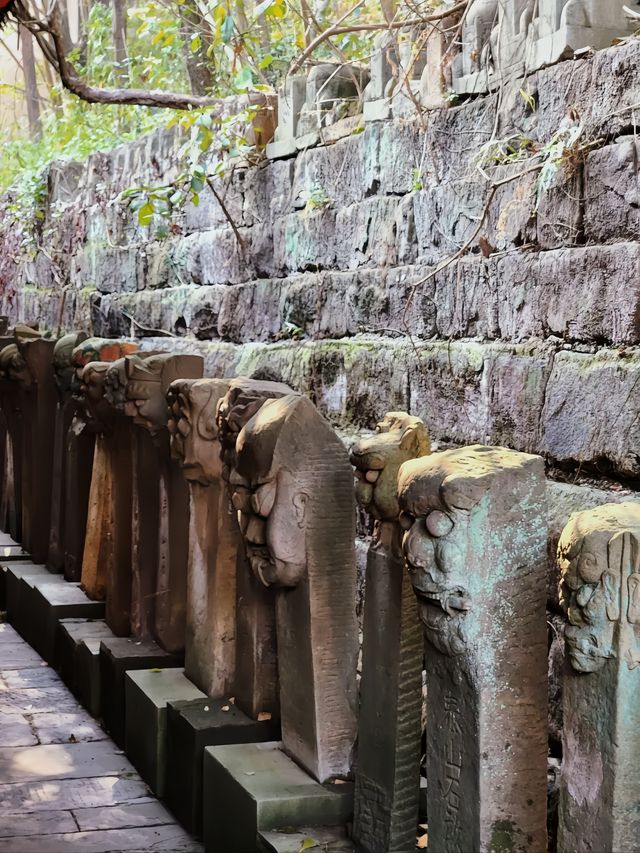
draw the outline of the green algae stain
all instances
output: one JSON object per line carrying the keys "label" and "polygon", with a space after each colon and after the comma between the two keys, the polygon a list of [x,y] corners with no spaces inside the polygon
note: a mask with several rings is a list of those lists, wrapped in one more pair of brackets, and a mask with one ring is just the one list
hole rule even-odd
{"label": "green algae stain", "polygon": [[490,853],[514,853],[515,849],[512,835],[514,827],[512,821],[497,821],[493,826],[491,842]]}

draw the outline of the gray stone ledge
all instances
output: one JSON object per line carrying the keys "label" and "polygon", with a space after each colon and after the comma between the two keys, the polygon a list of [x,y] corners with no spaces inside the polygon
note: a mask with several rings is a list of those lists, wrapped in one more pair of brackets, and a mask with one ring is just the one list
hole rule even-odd
{"label": "gray stone ledge", "polygon": [[405,340],[359,336],[349,340],[267,344],[204,343],[186,339],[145,338],[143,348],[198,352],[204,356],[207,376],[260,375],[282,380],[308,394],[335,426],[371,428],[387,410],[404,409],[423,418],[435,440],[462,444],[482,442],[543,454],[552,460],[606,466],[621,475],[635,477],[640,474],[640,419],[640,348],[621,351],[603,349],[592,355],[569,351],[557,351],[552,344],[481,343],[469,340],[412,344]]}
{"label": "gray stone ledge", "polygon": [[[190,333],[201,339],[221,339],[237,343],[268,341],[293,335],[318,339],[350,337],[359,333],[403,334],[408,327],[416,339],[478,337],[519,342],[553,335],[573,342],[627,344],[640,343],[640,243],[620,243],[541,252],[514,252],[486,259],[479,255],[466,256],[425,281],[434,268],[423,264],[342,272],[296,273],[282,279],[261,279],[236,285],[180,286],[163,289],[104,295],[94,319],[97,333],[111,335],[128,334],[133,317],[141,328],[179,334]],[[25,307],[23,320],[32,320],[26,305],[37,311],[42,307],[40,299],[29,300],[27,290],[20,292]]]}

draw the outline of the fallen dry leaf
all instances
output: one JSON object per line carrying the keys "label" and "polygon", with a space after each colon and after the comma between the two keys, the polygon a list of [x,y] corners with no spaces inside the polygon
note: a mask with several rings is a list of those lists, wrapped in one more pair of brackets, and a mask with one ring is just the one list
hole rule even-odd
{"label": "fallen dry leaf", "polygon": [[303,851],[314,848],[318,846],[317,842],[313,838],[308,837],[303,840],[299,849],[300,853]]}
{"label": "fallen dry leaf", "polygon": [[228,705],[224,705],[220,708],[223,712],[227,712],[230,710],[230,706]]}
{"label": "fallen dry leaf", "polygon": [[259,712],[257,719],[259,721],[266,721],[271,719],[272,715],[270,712],[266,712],[262,711],[263,712]]}

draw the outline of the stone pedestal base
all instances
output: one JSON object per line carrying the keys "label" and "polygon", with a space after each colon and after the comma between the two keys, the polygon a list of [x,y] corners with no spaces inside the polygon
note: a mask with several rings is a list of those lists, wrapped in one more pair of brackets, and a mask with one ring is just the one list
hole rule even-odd
{"label": "stone pedestal base", "polygon": [[83,640],[94,639],[105,639],[114,636],[104,620],[95,620],[70,618],[61,620],[58,627],[57,650],[57,666],[61,677],[70,690],[78,697],[79,691],[77,668],[77,660],[79,647]]}
{"label": "stone pedestal base", "polygon": [[47,579],[38,577],[33,584],[33,593],[29,596],[31,604],[31,617],[27,640],[38,653],[52,666],[57,666],[57,650],[56,645],[59,620],[66,618],[102,619],[105,611],[104,602],[91,601],[78,583],[66,582],[62,576],[54,576]]}
{"label": "stone pedestal base", "polygon": [[0,534],[0,611],[6,610],[6,575],[9,564],[16,562],[25,562],[32,563],[31,556],[24,551],[21,546],[15,544],[7,545],[1,544],[5,541],[13,541],[5,534]]}
{"label": "stone pedestal base", "polygon": [[205,699],[205,695],[188,680],[182,668],[168,668],[136,671],[125,673],[125,742],[127,755],[151,789],[159,797],[164,796],[165,773],[167,702],[178,700]]}
{"label": "stone pedestal base", "polygon": [[225,850],[252,853],[258,849],[258,832],[266,830],[312,826],[341,826],[351,818],[353,807],[353,788],[351,784],[321,785],[284,754],[278,742],[207,747],[204,754],[203,799],[203,836],[207,853],[218,853]]}
{"label": "stone pedestal base", "polygon": [[[258,853],[299,853],[304,849],[316,849],[325,853],[356,853],[356,849],[343,828],[303,827],[298,830],[290,831],[266,831],[258,834]],[[304,843],[310,838],[315,844],[315,848],[303,848]]]}
{"label": "stone pedestal base", "polygon": [[102,717],[106,728],[114,741],[123,749],[125,745],[125,673],[130,670],[136,670],[173,667],[180,666],[182,662],[178,656],[169,654],[151,640],[137,641],[132,638],[114,638],[101,641],[100,646],[100,700]]}
{"label": "stone pedestal base", "polygon": [[278,723],[267,720],[258,722],[247,716],[228,700],[207,698],[190,701],[170,701],[167,708],[167,738],[165,800],[181,823],[193,834],[198,836],[202,835],[202,791],[204,747],[272,741],[279,737],[280,728]]}
{"label": "stone pedestal base", "polygon": [[100,638],[86,639],[79,643],[77,650],[76,669],[77,698],[93,717],[102,719],[102,701],[100,655],[101,637]]}
{"label": "stone pedestal base", "polygon": [[365,101],[363,107],[364,122],[382,121],[387,120],[392,117],[392,108],[391,101],[387,98],[381,98],[370,101]]}
{"label": "stone pedestal base", "polygon": [[43,564],[38,564],[27,562],[10,563],[3,566],[3,573],[5,578],[7,621],[26,639],[25,631],[27,631],[30,622],[29,603],[28,599],[33,583],[28,584],[27,580],[33,578],[53,578]]}

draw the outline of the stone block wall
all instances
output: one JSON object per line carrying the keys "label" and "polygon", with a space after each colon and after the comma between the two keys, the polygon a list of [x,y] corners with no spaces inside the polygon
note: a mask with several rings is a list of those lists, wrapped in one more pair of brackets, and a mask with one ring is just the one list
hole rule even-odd
{"label": "stone block wall", "polygon": [[[405,408],[424,419],[436,443],[488,442],[543,454],[550,463],[634,481],[640,476],[640,276],[638,144],[635,134],[640,97],[640,41],[632,39],[583,59],[562,62],[460,103],[400,119],[359,123],[352,117],[331,127],[330,141],[251,168],[239,166],[219,188],[243,242],[242,247],[214,196],[204,189],[199,207],[188,207],[159,240],[117,198],[129,186],[166,182],[175,174],[175,132],[159,132],[118,150],[93,155],[86,163],[56,162],[50,168],[42,218],[12,223],[7,196],[0,204],[0,309],[14,320],[36,322],[55,331],[79,328],[101,335],[143,337],[144,348],[202,352],[208,375],[247,373],[281,379],[309,394],[334,425],[347,431],[371,428],[388,409]],[[581,123],[581,153],[559,168],[551,185],[541,193],[533,153],[545,147],[567,120]],[[522,161],[482,167],[500,185],[491,193],[476,152],[491,139],[530,139]],[[327,205],[309,210],[305,193],[320,186]]]}

